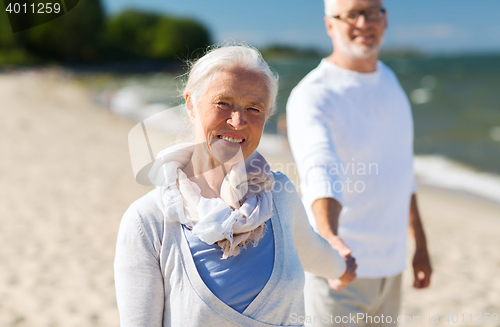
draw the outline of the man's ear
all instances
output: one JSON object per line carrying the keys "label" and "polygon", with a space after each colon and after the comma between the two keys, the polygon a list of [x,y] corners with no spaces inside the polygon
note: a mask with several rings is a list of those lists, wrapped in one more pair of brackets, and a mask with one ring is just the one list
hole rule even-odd
{"label": "man's ear", "polygon": [[195,105],[194,105],[192,96],[190,94],[186,94],[185,96],[186,108],[188,115],[192,123],[196,122],[195,121],[196,114],[195,111]]}
{"label": "man's ear", "polygon": [[327,16],[324,16],[325,26],[327,33],[330,37],[331,38],[333,39],[334,36],[333,27],[334,29],[331,17]]}

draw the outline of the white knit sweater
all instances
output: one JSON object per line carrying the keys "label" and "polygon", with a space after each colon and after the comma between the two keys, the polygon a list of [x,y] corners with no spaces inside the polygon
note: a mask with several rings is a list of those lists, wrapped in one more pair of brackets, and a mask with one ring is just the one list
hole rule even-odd
{"label": "white knit sweater", "polygon": [[307,75],[292,92],[288,100],[287,109],[288,134],[292,153],[297,164],[300,177],[302,194],[311,225],[316,228],[316,221],[311,206],[316,199],[335,198],[342,204],[342,211],[339,219],[338,234],[350,249],[358,265],[357,278],[377,278],[394,276],[402,272],[406,265],[406,239],[408,232],[409,212],[411,196],[416,190],[413,168],[413,125],[410,104],[394,73],[380,61],[377,65],[377,72],[361,73],[342,68],[324,59],[319,66]]}

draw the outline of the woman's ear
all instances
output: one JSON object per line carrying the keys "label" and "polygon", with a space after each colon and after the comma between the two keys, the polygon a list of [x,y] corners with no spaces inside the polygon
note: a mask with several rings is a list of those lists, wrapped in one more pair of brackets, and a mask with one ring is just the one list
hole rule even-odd
{"label": "woman's ear", "polygon": [[196,122],[195,121],[196,114],[195,113],[195,105],[194,105],[192,96],[189,94],[185,94],[185,98],[186,108],[188,115],[192,123]]}

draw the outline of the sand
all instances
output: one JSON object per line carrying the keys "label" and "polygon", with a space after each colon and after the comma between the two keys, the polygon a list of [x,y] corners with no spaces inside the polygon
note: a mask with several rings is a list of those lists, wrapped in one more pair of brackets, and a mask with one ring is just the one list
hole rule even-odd
{"label": "sand", "polygon": [[[422,316],[427,323],[429,316],[439,316],[440,325],[467,326],[484,325],[485,313],[500,315],[500,236],[500,205],[468,195],[454,193],[434,188],[420,186],[419,195],[420,210],[424,221],[434,271],[431,287],[427,290],[415,290],[410,287],[413,278],[411,270],[407,269],[404,276],[404,297],[402,314],[409,316]],[[451,321],[453,313],[459,316],[457,324]],[[500,327],[500,316],[497,323],[486,324]],[[450,322],[443,321],[449,313]],[[422,324],[404,324],[412,327]],[[407,264],[411,268],[411,260]]]}
{"label": "sand", "polygon": [[[134,182],[126,137],[136,122],[115,116],[92,102],[90,92],[67,76],[46,71],[0,74],[0,152],[0,222],[0,326],[119,326],[113,279],[113,263],[115,242],[121,216],[132,202],[151,189]],[[443,190],[420,186],[419,200],[435,271],[430,289],[421,291],[411,289],[411,270],[405,272],[402,316],[422,316],[422,323],[401,324],[410,326],[427,325],[428,316],[439,315],[439,325],[469,326],[476,325],[477,314],[500,313],[500,237],[500,205],[480,199]],[[465,322],[449,323],[442,320],[447,313],[464,314]],[[289,162],[290,156],[269,156],[273,162]],[[469,322],[469,314],[473,314],[473,323]]]}

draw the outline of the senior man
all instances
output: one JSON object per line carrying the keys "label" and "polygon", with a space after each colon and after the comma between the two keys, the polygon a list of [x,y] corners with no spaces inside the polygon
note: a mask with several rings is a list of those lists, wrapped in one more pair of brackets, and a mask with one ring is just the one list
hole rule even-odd
{"label": "senior man", "polygon": [[408,230],[416,245],[413,260],[414,288],[428,288],[432,271],[424,232],[417,207],[416,190],[413,169],[413,124],[409,102],[394,73],[378,59],[387,24],[387,12],[381,0],[325,0],[325,21],[327,33],[332,39],[334,51],[328,58],[323,59],[319,66],[307,75],[292,92],[287,105],[288,133],[292,151],[299,170],[303,200],[311,223],[324,238],[347,259],[353,256],[358,264],[357,279],[348,286],[339,280],[330,281],[311,275],[306,276],[306,321],[311,326],[347,325],[351,326],[396,325],[400,302],[401,276],[406,264],[406,237]]}

